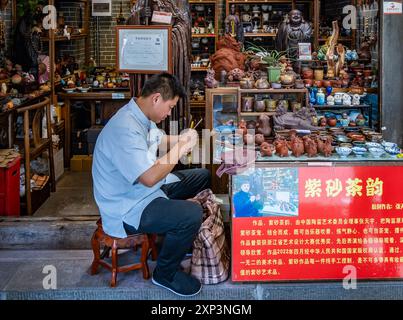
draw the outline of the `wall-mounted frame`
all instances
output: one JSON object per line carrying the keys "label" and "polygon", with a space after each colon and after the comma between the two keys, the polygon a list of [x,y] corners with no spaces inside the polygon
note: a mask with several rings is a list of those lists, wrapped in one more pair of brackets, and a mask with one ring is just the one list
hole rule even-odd
{"label": "wall-mounted frame", "polygon": [[156,25],[144,26],[135,25],[131,26],[116,26],[116,63],[117,67],[120,72],[150,74],[164,72],[172,73],[172,27],[169,25]]}
{"label": "wall-mounted frame", "polygon": [[99,16],[103,17],[108,16],[112,16],[112,1],[110,0],[92,0],[92,16]]}

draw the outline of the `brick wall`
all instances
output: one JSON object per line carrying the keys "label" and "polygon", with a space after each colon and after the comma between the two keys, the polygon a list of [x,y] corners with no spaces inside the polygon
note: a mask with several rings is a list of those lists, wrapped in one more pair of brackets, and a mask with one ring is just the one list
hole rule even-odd
{"label": "brick wall", "polygon": [[99,43],[99,59],[98,63],[103,66],[115,66],[115,28],[117,24],[116,21],[120,11],[120,6],[122,3],[122,9],[124,18],[126,19],[130,16],[131,6],[131,0],[112,0],[112,17],[92,17],[91,20],[91,55],[96,59],[96,50],[97,46],[96,35],[96,31],[97,19],[98,21],[99,29],[98,33]]}
{"label": "brick wall", "polygon": [[8,48],[11,48],[12,44],[13,31],[12,18],[12,3],[10,0],[5,10],[4,11],[0,11],[2,21],[3,20],[4,21],[6,30],[5,31],[5,43],[6,41],[5,47],[4,54],[8,53]]}

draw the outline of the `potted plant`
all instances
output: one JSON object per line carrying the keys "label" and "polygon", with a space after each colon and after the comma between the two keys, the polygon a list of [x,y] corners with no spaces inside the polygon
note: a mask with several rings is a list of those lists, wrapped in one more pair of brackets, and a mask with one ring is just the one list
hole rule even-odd
{"label": "potted plant", "polygon": [[256,55],[261,57],[262,65],[267,68],[268,74],[268,80],[271,82],[278,82],[280,78],[282,67],[281,69],[281,64],[280,60],[286,55],[286,51],[282,51],[272,50],[268,51],[263,47],[255,45],[248,46],[248,51],[252,52]]}

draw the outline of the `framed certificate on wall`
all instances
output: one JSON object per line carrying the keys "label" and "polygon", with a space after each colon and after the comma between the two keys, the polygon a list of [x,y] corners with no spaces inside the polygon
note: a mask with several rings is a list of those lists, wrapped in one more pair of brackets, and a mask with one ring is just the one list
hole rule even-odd
{"label": "framed certificate on wall", "polygon": [[164,72],[172,73],[172,29],[171,25],[160,25],[136,26],[116,26],[116,64],[119,71],[130,73],[139,73],[150,74]]}

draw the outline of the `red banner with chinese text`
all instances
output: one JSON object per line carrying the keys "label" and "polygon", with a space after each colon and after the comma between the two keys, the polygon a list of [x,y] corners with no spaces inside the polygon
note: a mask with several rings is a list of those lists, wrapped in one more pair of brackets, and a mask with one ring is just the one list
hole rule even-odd
{"label": "red banner with chinese text", "polygon": [[[357,279],[380,279],[403,278],[403,193],[401,185],[403,181],[403,166],[392,166],[388,167],[334,167],[278,169],[269,168],[257,169],[253,175],[233,177],[232,260],[232,281],[274,281],[343,279],[352,268],[356,271]],[[256,204],[258,199],[262,199],[260,206],[255,206],[259,211],[250,216],[240,215],[242,207],[234,201],[237,197],[245,202],[243,195],[247,195],[249,203]],[[262,186],[253,191],[253,185],[257,180]],[[293,188],[295,183],[295,192],[287,192],[287,188]],[[294,175],[294,181],[289,178]]]}

